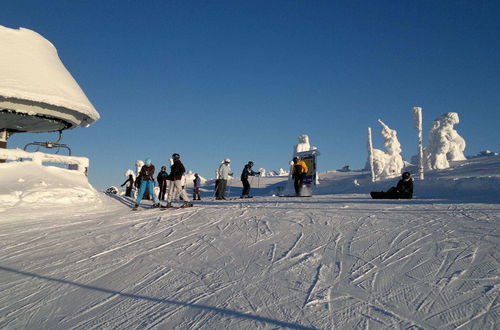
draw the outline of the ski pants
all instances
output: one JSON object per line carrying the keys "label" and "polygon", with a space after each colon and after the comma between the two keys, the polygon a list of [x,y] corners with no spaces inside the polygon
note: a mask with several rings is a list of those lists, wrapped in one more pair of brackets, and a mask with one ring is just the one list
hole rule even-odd
{"label": "ski pants", "polygon": [[149,195],[153,197],[154,203],[159,203],[159,201],[157,197],[154,193],[154,189],[153,188],[154,184],[154,180],[142,180],[140,186],[138,196],[137,194],[136,204],[139,204],[140,202],[143,198],[145,191],[146,193],[146,188],[149,192]]}
{"label": "ski pants", "polygon": [[227,180],[223,179],[219,179],[219,183],[217,185],[216,194],[216,198],[221,199],[225,198],[225,192],[227,184]]}
{"label": "ski pants", "polygon": [[250,189],[250,184],[248,180],[249,179],[241,179],[243,186],[242,196],[246,196],[249,195]]}
{"label": "ski pants", "polygon": [[305,173],[294,174],[294,184],[295,192],[297,196],[300,196],[303,184],[304,179],[305,177]]}
{"label": "ski pants", "polygon": [[159,183],[159,187],[160,189],[159,194],[158,196],[159,200],[165,200],[165,198],[167,187],[167,181],[165,180],[162,181],[164,182]]}
{"label": "ski pants", "polygon": [[200,193],[200,187],[194,187],[193,190],[193,200],[201,200]]}
{"label": "ski pants", "polygon": [[169,187],[167,197],[167,202],[169,203],[171,202],[176,191],[177,191],[184,202],[188,202],[190,201],[185,191],[182,187],[182,181],[180,180],[176,180],[172,181],[169,181]]}

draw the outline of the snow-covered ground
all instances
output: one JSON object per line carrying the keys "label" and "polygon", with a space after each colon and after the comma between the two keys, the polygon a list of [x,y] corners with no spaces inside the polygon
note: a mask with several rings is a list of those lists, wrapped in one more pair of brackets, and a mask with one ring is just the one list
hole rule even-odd
{"label": "snow-covered ground", "polygon": [[[452,163],[452,168],[426,174],[426,181],[415,181],[415,200],[371,201],[367,191],[388,189],[396,180],[371,183],[367,172],[330,172],[321,174],[321,186],[312,198],[283,198],[270,196],[284,186],[283,177],[254,178],[252,183],[254,199],[213,201],[211,186],[207,186],[197,207],[162,211],[156,209],[131,212],[124,197],[99,193],[89,186],[83,174],[53,167],[40,167],[28,162],[0,164],[0,329],[170,328],[215,329],[337,328],[471,329],[496,329],[499,322],[499,284],[500,156],[492,156]],[[235,179],[230,194],[235,197],[241,191]]]}

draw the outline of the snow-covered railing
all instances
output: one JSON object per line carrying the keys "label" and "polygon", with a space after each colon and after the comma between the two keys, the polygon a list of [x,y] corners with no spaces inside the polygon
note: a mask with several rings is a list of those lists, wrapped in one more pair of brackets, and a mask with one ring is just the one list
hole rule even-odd
{"label": "snow-covered railing", "polygon": [[0,148],[0,159],[15,161],[25,159],[31,159],[32,161],[41,165],[48,162],[53,163],[69,164],[68,168],[74,170],[87,174],[88,169],[89,165],[89,159],[85,157],[66,156],[62,155],[52,154],[48,154],[40,152],[27,152],[23,150],[19,149],[4,149]]}

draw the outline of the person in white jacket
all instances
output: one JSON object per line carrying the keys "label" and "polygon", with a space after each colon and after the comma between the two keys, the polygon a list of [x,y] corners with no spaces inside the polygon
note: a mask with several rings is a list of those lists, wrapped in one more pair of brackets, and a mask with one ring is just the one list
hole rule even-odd
{"label": "person in white jacket", "polygon": [[225,192],[227,184],[229,177],[233,175],[232,171],[230,167],[230,159],[226,158],[222,164],[219,167],[217,172],[219,180],[216,191],[216,199],[218,200],[222,200],[226,199],[225,196]]}

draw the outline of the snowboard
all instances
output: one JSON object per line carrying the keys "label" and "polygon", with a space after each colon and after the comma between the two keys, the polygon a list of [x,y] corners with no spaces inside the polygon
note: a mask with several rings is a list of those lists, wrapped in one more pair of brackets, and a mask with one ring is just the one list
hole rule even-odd
{"label": "snowboard", "polygon": [[392,192],[386,192],[380,191],[382,192],[370,192],[370,195],[372,199],[411,199],[412,197],[411,195],[402,193]]}

